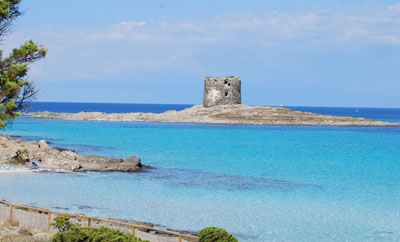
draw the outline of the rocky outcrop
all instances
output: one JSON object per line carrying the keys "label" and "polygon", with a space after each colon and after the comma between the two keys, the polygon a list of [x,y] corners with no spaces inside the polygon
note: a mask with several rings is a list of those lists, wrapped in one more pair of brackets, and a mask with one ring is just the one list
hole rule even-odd
{"label": "rocky outcrop", "polygon": [[50,147],[45,140],[38,142],[24,142],[20,140],[14,140],[7,136],[0,136],[0,163],[6,163],[27,164],[30,162],[36,162],[39,168],[55,170],[84,171],[110,171],[133,172],[142,171],[147,166],[143,166],[140,159],[134,156],[125,159],[117,158],[112,158],[97,156],[84,156],[68,150],[58,149]]}
{"label": "rocky outcrop", "polygon": [[123,121],[150,122],[165,122],[188,123],[228,124],[247,124],[270,125],[313,125],[336,126],[399,126],[399,123],[391,123],[387,122],[348,117],[323,115],[306,112],[295,111],[286,108],[278,107],[251,106],[241,105],[220,105],[206,108],[200,105],[196,105],[192,107],[181,111],[168,111],[160,114],[148,113],[114,113],[110,114],[98,112],[62,113],[40,112],[26,114],[28,117],[58,119],[83,120]]}

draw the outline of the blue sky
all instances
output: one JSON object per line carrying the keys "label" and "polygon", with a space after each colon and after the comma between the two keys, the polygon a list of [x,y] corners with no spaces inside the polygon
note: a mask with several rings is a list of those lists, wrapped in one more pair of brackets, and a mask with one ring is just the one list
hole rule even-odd
{"label": "blue sky", "polygon": [[200,1],[156,0],[83,1],[23,0],[20,7],[26,12],[16,22],[12,33],[2,40],[1,47],[6,52],[30,39],[48,48],[48,56],[43,60],[31,66],[29,77],[40,88],[39,101],[202,104],[204,76],[220,76],[233,75],[242,77],[242,102],[249,105],[388,107],[400,107],[400,2],[387,0],[307,1],[249,1],[204,0]]}

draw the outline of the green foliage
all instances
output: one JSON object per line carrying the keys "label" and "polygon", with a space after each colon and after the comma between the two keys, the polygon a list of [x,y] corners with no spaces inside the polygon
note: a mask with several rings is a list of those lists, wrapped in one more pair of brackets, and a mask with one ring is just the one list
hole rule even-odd
{"label": "green foliage", "polygon": [[198,233],[199,238],[199,242],[238,242],[237,238],[236,238],[225,230],[221,228],[215,227],[207,227],[203,229]]}
{"label": "green foliage", "polygon": [[56,229],[60,232],[64,232],[69,230],[72,225],[72,224],[69,219],[71,218],[67,215],[60,215],[55,218],[53,223],[52,224],[53,227],[58,228]]}
{"label": "green foliage", "polygon": [[11,158],[11,163],[16,164],[20,164],[27,165],[25,164],[29,162],[29,151],[26,149],[22,150],[18,149],[16,152],[16,155]]}
{"label": "green foliage", "polygon": [[142,240],[132,234],[123,232],[118,230],[105,227],[98,228],[88,227],[80,227],[82,226],[72,224],[69,220],[70,218],[66,215],[62,215],[55,218],[54,221],[55,221],[52,225],[57,228],[59,232],[53,237],[52,242],[100,242],[104,241],[111,242],[142,242]]}
{"label": "green foliage", "polygon": [[16,206],[15,209],[17,209],[25,211],[29,211],[29,209],[28,208]]}
{"label": "green foliage", "polygon": [[[10,14],[13,10],[13,6],[18,4],[21,1],[17,0],[12,1],[8,0],[0,0],[0,20],[6,19]],[[18,13],[17,12],[18,16],[20,15],[19,11]]]}
{"label": "green foliage", "polygon": [[52,242],[101,242],[105,241],[110,242],[141,242],[142,240],[134,235],[129,233],[125,233],[118,230],[105,227],[98,228],[88,227],[72,226],[69,231],[59,232],[53,237]]}
{"label": "green foliage", "polygon": [[[33,100],[37,93],[37,88],[36,90],[31,82],[26,79],[30,64],[45,57],[47,52],[45,48],[40,47],[31,40],[29,40],[18,48],[13,49],[9,56],[3,59],[3,51],[0,50],[0,128],[4,128],[6,126],[6,122],[14,119],[20,115],[18,111],[26,107],[26,103]],[[0,0],[0,41],[7,32],[8,34],[13,21],[22,14],[19,10],[19,6],[20,0]]]}

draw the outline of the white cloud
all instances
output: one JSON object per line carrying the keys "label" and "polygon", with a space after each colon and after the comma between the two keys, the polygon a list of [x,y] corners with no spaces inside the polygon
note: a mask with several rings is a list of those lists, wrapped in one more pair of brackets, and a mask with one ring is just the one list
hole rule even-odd
{"label": "white cloud", "polygon": [[119,23],[118,22],[117,26],[124,29],[129,28],[127,29],[132,29],[132,28],[144,26],[146,23],[146,21],[133,22],[131,21],[123,21]]}
{"label": "white cloud", "polygon": [[206,18],[192,18],[171,19],[156,21],[123,21],[112,26],[99,26],[94,29],[75,29],[57,26],[40,26],[40,29],[35,29],[30,35],[42,36],[47,39],[60,42],[77,43],[109,41],[122,41],[137,44],[144,44],[150,41],[156,45],[160,43],[181,44],[202,44],[206,45],[230,42],[238,40],[243,41],[243,45],[247,44],[246,40],[257,39],[271,39],[277,42],[307,39],[318,39],[318,43],[331,43],[338,41],[344,45],[353,41],[362,41],[366,44],[398,44],[392,40],[400,38],[400,4],[384,8],[380,8],[373,6],[367,6],[360,8],[337,8],[313,9],[298,13],[273,12],[253,13],[234,13]]}
{"label": "white cloud", "polygon": [[48,74],[50,79],[86,78],[91,79],[111,78],[122,73],[151,71],[165,69],[201,70],[201,66],[209,64],[198,60],[199,55],[217,59],[226,54],[230,50],[232,56],[250,53],[254,55],[265,56],[279,48],[293,47],[298,48],[314,48],[319,46],[331,48],[335,46],[352,48],[356,46],[362,48],[372,45],[400,45],[400,4],[382,8],[371,6],[366,6],[359,8],[321,8],[295,13],[279,12],[235,13],[205,18],[182,18],[146,21],[123,21],[111,26],[98,26],[94,28],[83,27],[79,28],[64,26],[39,26],[14,33],[10,39],[6,38],[5,47],[31,38],[45,45],[49,50]]}
{"label": "white cloud", "polygon": [[400,3],[398,4],[396,4],[388,7],[389,10],[392,11],[400,12]]}
{"label": "white cloud", "polygon": [[[380,8],[372,6],[367,6],[360,8],[345,8],[315,9],[299,13],[270,12],[260,13],[235,13],[203,19],[176,19],[150,23],[122,22],[113,27],[111,32],[127,37],[131,41],[141,41],[163,42],[185,44],[201,44],[205,45],[239,41],[244,45],[248,44],[247,40],[256,40],[261,41],[267,39],[277,42],[294,41],[307,39],[313,42],[343,45],[351,44],[355,42],[366,44],[397,44],[397,40],[400,36],[400,24],[399,5],[385,8]],[[129,26],[129,28],[119,28],[122,26]]]}
{"label": "white cloud", "polygon": [[91,73],[86,73],[74,72],[73,74],[72,72],[72,77],[75,79],[90,80],[96,77]]}

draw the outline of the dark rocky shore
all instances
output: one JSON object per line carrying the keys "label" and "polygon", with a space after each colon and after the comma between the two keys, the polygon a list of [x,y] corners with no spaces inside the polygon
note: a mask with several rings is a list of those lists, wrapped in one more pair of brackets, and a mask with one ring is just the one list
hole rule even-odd
{"label": "dark rocky shore", "polygon": [[26,116],[36,118],[64,119],[75,120],[91,120],[114,121],[156,122],[193,123],[218,124],[241,124],[264,125],[309,125],[332,126],[400,126],[400,123],[391,123],[387,122],[348,117],[323,115],[306,112],[295,111],[286,108],[278,107],[248,106],[239,104],[237,105],[220,105],[206,108],[201,105],[196,105],[181,111],[168,111],[160,114],[148,113],[116,113],[110,114],[98,112],[62,113],[42,112],[38,112],[26,114]]}
{"label": "dark rocky shore", "polygon": [[[0,136],[0,145],[1,149],[0,156],[0,163],[7,164],[16,164],[17,166],[21,166],[35,162],[41,170],[45,169],[52,170],[64,170],[77,172],[88,171],[109,171],[132,172],[139,172],[150,167],[142,165],[141,160],[134,156],[132,156],[126,159],[95,156],[85,156],[77,154],[73,151],[54,148],[50,147],[45,140],[38,142],[24,142],[20,140],[16,140],[12,139],[8,136]],[[29,167],[33,169],[37,167]]]}

